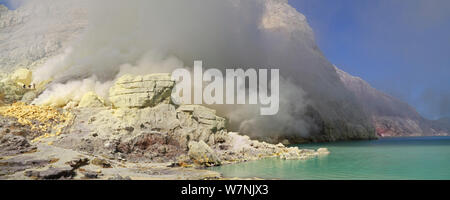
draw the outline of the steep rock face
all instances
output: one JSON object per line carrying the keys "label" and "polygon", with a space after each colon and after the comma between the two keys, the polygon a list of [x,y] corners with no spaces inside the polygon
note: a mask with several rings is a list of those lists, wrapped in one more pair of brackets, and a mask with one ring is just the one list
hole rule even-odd
{"label": "steep rock face", "polygon": [[[272,142],[287,139],[293,143],[309,141],[317,142],[322,141],[328,141],[362,139],[372,139],[376,138],[374,126],[370,123],[370,117],[363,110],[361,105],[351,91],[347,89],[341,81],[333,66],[324,56],[315,43],[314,34],[307,22],[305,16],[300,13],[288,4],[287,0],[268,0],[266,3],[266,10],[262,18],[261,26],[271,35],[275,35],[287,40],[278,41],[285,44],[281,45],[283,49],[277,49],[281,46],[276,43],[269,51],[268,61],[270,66],[274,66],[285,65],[280,72],[283,77],[292,81],[295,86],[304,90],[306,94],[305,99],[310,102],[301,112],[291,114],[297,119],[311,125],[307,134],[292,132],[287,127],[284,133],[268,135],[261,138]],[[281,51],[290,52],[291,55],[278,56],[277,51]],[[293,92],[287,88],[281,88],[279,93],[288,92]],[[295,112],[293,109],[287,112]],[[304,101],[302,98],[298,101]]]}
{"label": "steep rock face", "polygon": [[[22,67],[30,68],[43,63],[51,57],[63,53],[65,47],[82,33],[87,25],[86,15],[86,11],[80,8],[80,4],[74,4],[70,1],[63,1],[56,3],[49,1],[42,1],[38,2],[30,1],[26,1],[26,3],[15,10],[9,10],[4,6],[0,4],[0,70],[10,72],[17,68]],[[69,6],[72,8],[68,13],[66,9]]]}
{"label": "steep rock face", "polygon": [[438,135],[446,134],[441,131],[438,131],[432,127],[432,123],[428,120],[424,118],[409,105],[372,87],[366,82],[360,78],[351,75],[335,67],[336,70],[341,80],[348,89],[354,93],[358,100],[363,106],[364,111],[370,115],[373,123],[376,128],[377,135],[381,137],[402,136],[415,136]]}
{"label": "steep rock face", "polygon": [[267,0],[266,3],[266,9],[265,13],[262,18],[261,24],[264,29],[281,31],[286,34],[290,35],[291,39],[299,40],[300,41],[311,47],[317,48],[314,37],[314,33],[309,25],[305,16],[289,5],[287,0]]}

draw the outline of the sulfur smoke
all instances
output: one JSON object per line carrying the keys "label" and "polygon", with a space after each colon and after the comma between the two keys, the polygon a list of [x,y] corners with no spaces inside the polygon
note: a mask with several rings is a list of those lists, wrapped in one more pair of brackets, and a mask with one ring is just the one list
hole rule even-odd
{"label": "sulfur smoke", "polygon": [[44,104],[63,105],[73,100],[79,100],[85,91],[95,91],[106,99],[108,89],[116,78],[126,73],[137,74],[160,72],[168,72],[181,67],[192,67],[194,60],[202,60],[205,67],[224,68],[279,68],[281,77],[280,96],[280,111],[277,115],[261,117],[257,106],[214,106],[229,119],[232,127],[250,135],[264,136],[278,134],[293,134],[305,137],[318,128],[306,114],[308,107],[313,107],[327,115],[322,118],[337,118],[346,116],[334,108],[340,102],[346,99],[348,94],[340,84],[332,66],[323,56],[314,43],[314,36],[304,17],[288,4],[286,0],[191,0],[187,1],[171,0],[131,0],[126,2],[118,0],[29,0],[24,4],[38,4],[42,1],[53,4],[72,2],[62,9],[74,9],[74,5],[86,11],[87,26],[79,38],[71,42],[66,48],[65,52],[53,58],[35,70],[35,82],[52,80],[51,85],[33,103]]}

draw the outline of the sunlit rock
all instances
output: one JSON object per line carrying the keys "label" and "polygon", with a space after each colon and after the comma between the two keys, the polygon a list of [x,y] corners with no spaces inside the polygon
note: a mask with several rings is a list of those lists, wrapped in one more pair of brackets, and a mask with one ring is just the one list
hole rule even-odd
{"label": "sunlit rock", "polygon": [[225,128],[225,119],[216,115],[216,111],[203,106],[197,105],[181,105],[177,110],[178,112],[182,112],[189,113],[195,119],[200,123],[209,127],[214,130],[220,130]]}
{"label": "sunlit rock", "polygon": [[191,159],[196,163],[201,165],[210,166],[214,166],[222,164],[220,160],[215,153],[205,142],[201,141],[198,142],[192,141],[189,144],[189,150],[188,154]]}
{"label": "sunlit rock", "polygon": [[0,100],[4,102],[6,104],[10,104],[21,100],[25,93],[31,90],[26,87],[20,85],[7,78],[7,79],[2,80],[0,83]]}
{"label": "sunlit rock", "polygon": [[84,95],[81,99],[78,106],[81,107],[103,107],[104,105],[104,100],[100,97],[94,92],[89,92],[85,94]]}
{"label": "sunlit rock", "polygon": [[169,103],[170,99],[171,91],[175,83],[171,79],[170,74],[148,74],[150,75],[140,76],[124,75],[117,80],[113,87],[110,88],[109,95],[109,99],[114,107],[121,108],[134,108],[151,107],[156,105],[160,103]]}
{"label": "sunlit rock", "polygon": [[23,86],[24,85],[29,88],[32,81],[32,71],[28,70],[29,69],[19,68],[21,69],[17,69],[12,75],[11,73],[10,79],[18,84]]}

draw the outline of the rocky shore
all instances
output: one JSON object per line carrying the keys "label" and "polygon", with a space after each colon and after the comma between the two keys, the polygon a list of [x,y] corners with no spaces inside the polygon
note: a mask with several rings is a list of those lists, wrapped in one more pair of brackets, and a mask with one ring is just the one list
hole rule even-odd
{"label": "rocky shore", "polygon": [[118,79],[110,89],[108,98],[104,99],[92,91],[84,94],[80,101],[70,101],[64,104],[32,105],[31,103],[42,89],[31,84],[32,72],[22,69],[11,75],[4,75],[1,83],[6,86],[0,92],[3,105],[0,109],[0,179],[217,179],[222,177],[219,173],[207,170],[207,167],[243,162],[270,157],[281,159],[306,159],[329,154],[328,149],[309,150],[257,141],[238,133],[230,132],[226,129],[226,119],[216,115],[216,111],[200,105],[176,105],[171,102],[170,96],[174,83],[170,78],[170,74],[152,74],[140,76],[126,75]]}

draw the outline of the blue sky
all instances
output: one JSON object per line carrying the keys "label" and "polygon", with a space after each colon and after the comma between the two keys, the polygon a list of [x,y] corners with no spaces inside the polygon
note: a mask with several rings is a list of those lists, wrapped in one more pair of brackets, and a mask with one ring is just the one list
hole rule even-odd
{"label": "blue sky", "polygon": [[10,9],[14,9],[18,7],[22,1],[25,1],[23,0],[0,0],[0,4],[2,4],[9,8]]}
{"label": "blue sky", "polygon": [[[289,0],[290,4],[307,17],[309,23],[315,32],[317,43],[328,59],[342,69],[365,80],[378,89],[407,102],[414,107],[425,117],[433,119],[450,115],[450,0],[444,0],[293,0]],[[6,0],[0,0],[0,4],[6,4],[12,9],[18,5],[8,5]],[[24,0],[14,0],[13,2],[19,3]]]}
{"label": "blue sky", "polygon": [[306,16],[315,33],[319,47],[330,61],[345,71],[362,78],[378,89],[407,102],[418,110],[425,117],[433,119],[450,115],[450,1],[445,0],[336,0],[289,0],[290,4]]}

